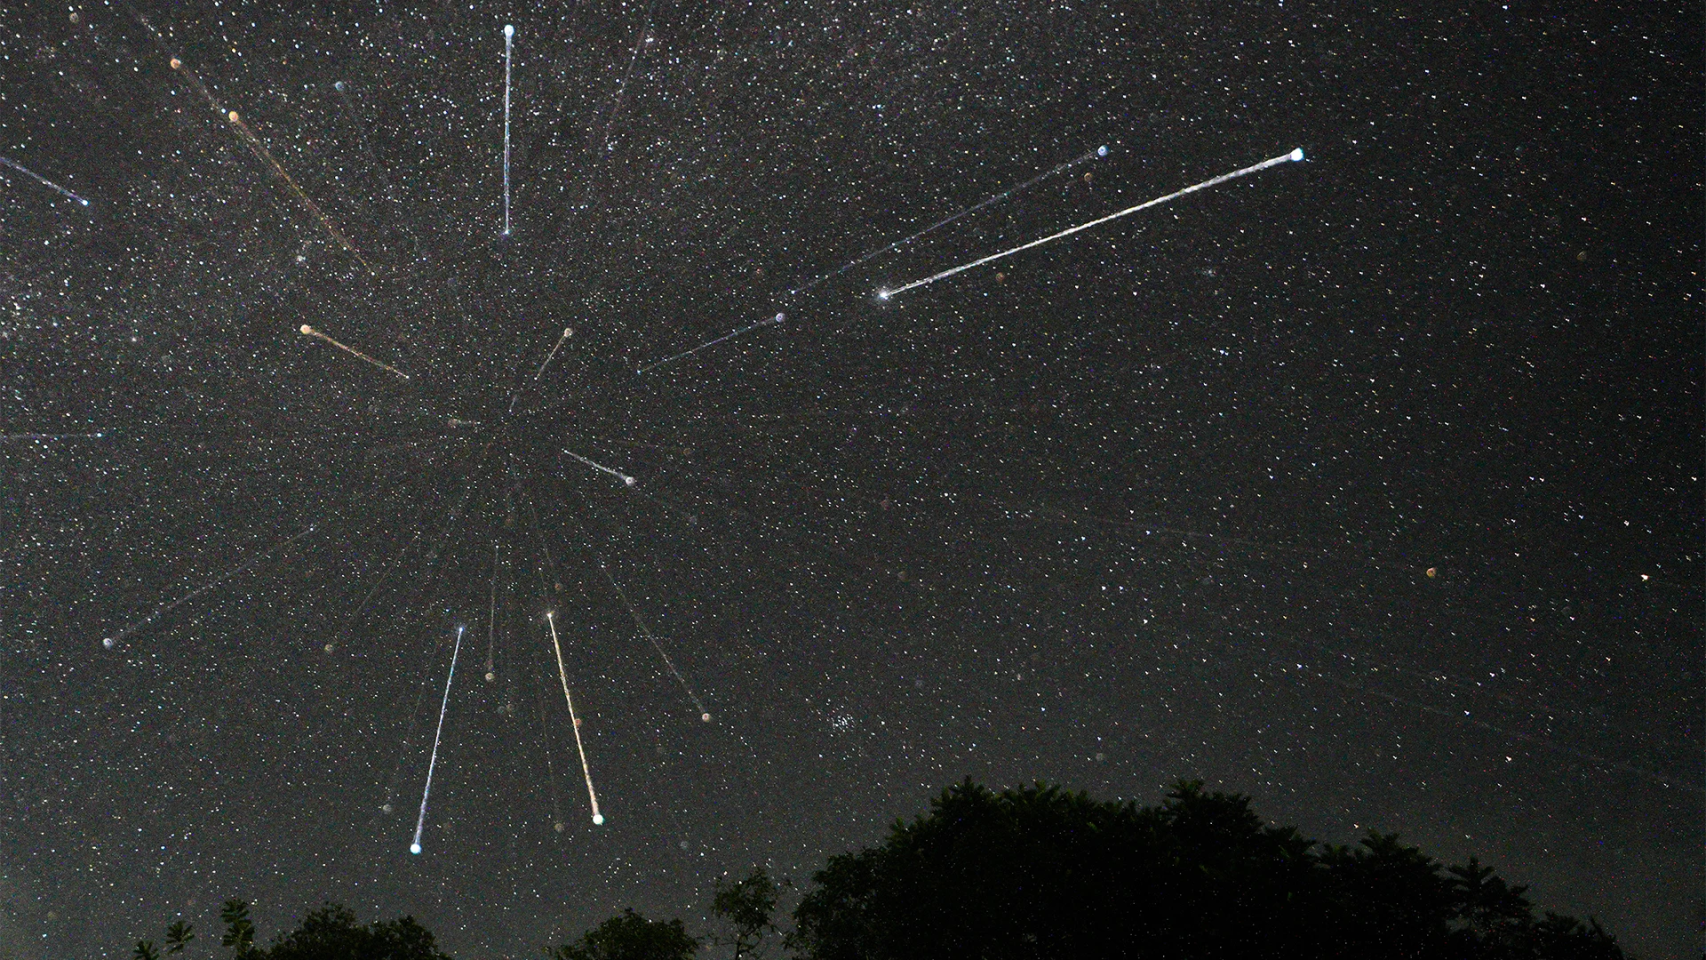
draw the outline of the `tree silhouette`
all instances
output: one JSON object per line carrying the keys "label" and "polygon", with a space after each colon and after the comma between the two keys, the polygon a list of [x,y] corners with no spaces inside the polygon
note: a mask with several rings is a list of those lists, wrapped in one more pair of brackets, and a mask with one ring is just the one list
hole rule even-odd
{"label": "tree silhouette", "polygon": [[169,926],[165,937],[166,955],[182,953],[190,942],[195,939],[192,925],[180,920]]}
{"label": "tree silhouette", "polygon": [[[1311,957],[1326,960],[1623,960],[1623,951],[1597,923],[1548,912],[1537,919],[1524,886],[1510,884],[1476,859],[1449,868],[1392,835],[1371,831],[1354,846],[1319,845],[1290,827],[1265,824],[1242,795],[1208,791],[1198,782],[1179,782],[1159,806],[1100,801],[1045,784],[993,793],[969,780],[945,790],[921,817],[896,823],[876,846],[830,857],[797,907],[783,943],[802,960],[1041,960],[1115,957],[1154,960]],[[267,948],[258,948],[247,902],[230,899],[220,911],[233,960],[449,960],[426,929],[409,917],[362,925],[343,907],[328,903]],[[545,960],[692,960],[701,944],[679,920],[653,921],[627,908],[570,943],[545,949]],[[759,866],[743,877],[716,882],[711,908],[732,933],[708,938],[740,960],[755,957],[766,935],[779,932],[774,920],[783,882]],[[165,958],[184,953],[195,938],[191,926],[179,920],[165,932]],[[163,960],[152,940],[137,941],[133,960]]]}
{"label": "tree silhouette", "polygon": [[255,931],[253,924],[249,917],[249,903],[239,899],[230,899],[223,904],[220,915],[222,921],[227,925],[227,929],[221,940],[221,945],[233,948],[236,957],[241,958],[245,957],[254,950],[253,944]]}
{"label": "tree silhouette", "polygon": [[[175,922],[168,927],[165,938],[166,956],[183,952],[189,942],[194,939],[193,926],[181,920]],[[160,956],[152,941],[142,940],[136,943],[133,953],[134,960],[159,960]]]}
{"label": "tree silhouette", "polygon": [[[220,944],[233,949],[236,957],[252,960],[452,960],[437,948],[432,934],[411,918],[371,923],[366,928],[357,924],[353,913],[333,903],[309,913],[297,930],[279,936],[269,949],[254,946],[255,931],[247,902],[235,899],[224,902],[220,915],[227,927]],[[179,920],[166,929],[165,955],[182,954],[195,938],[192,925]],[[133,952],[134,960],[162,960],[152,941],[138,941]]]}
{"label": "tree silhouette", "polygon": [[752,955],[756,952],[765,934],[777,932],[773,917],[782,885],[770,877],[766,869],[761,866],[754,868],[748,875],[736,881],[720,879],[716,882],[712,910],[733,928],[732,936],[712,940],[716,945],[733,947],[735,960]]}
{"label": "tree silhouette", "polygon": [[433,935],[411,917],[359,926],[354,913],[338,905],[329,903],[308,915],[296,930],[279,937],[260,960],[451,960],[438,949]]}
{"label": "tree silhouette", "polygon": [[930,956],[934,960],[1112,956],[1142,958],[1266,957],[1381,958],[1614,959],[1623,953],[1599,926],[1551,914],[1537,922],[1522,887],[1512,887],[1476,861],[1443,872],[1439,864],[1391,835],[1372,832],[1354,848],[1319,846],[1289,827],[1266,826],[1241,795],[1205,791],[1199,783],[1180,783],[1157,808],[1101,801],[1042,785],[997,794],[967,781],[942,793],[925,816],[895,824],[881,845],[831,858],[797,909],[789,944],[810,960],[876,960]]}
{"label": "tree silhouette", "polygon": [[620,915],[610,918],[582,936],[576,943],[557,946],[546,951],[548,960],[691,960],[700,942],[687,934],[681,920],[661,921],[648,920],[631,909],[625,909]]}

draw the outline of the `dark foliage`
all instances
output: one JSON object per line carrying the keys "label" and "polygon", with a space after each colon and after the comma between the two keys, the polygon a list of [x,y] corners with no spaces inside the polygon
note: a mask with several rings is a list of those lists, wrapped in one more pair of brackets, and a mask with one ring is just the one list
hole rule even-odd
{"label": "dark foliage", "polygon": [[968,781],[943,793],[926,816],[895,826],[881,845],[831,859],[797,910],[791,944],[807,957],[830,960],[1087,957],[1178,958],[1324,957],[1385,958],[1618,958],[1623,953],[1602,929],[1553,915],[1536,921],[1522,888],[1510,886],[1475,861],[1449,870],[1392,836],[1372,833],[1353,849],[1317,846],[1292,828],[1263,825],[1243,796],[1202,791],[1200,784],[1181,783],[1159,808],[1104,802],[1046,786],[993,793]]}
{"label": "dark foliage", "polygon": [[547,951],[547,960],[689,960],[697,950],[700,942],[687,934],[680,920],[654,921],[647,919],[627,908],[623,913],[605,921],[587,933],[577,943],[561,945]]}
{"label": "dark foliage", "polygon": [[310,913],[295,931],[280,936],[259,960],[451,960],[438,949],[433,935],[411,917],[359,926],[353,913],[336,904],[328,904],[319,910]]}
{"label": "dark foliage", "polygon": [[[1599,925],[1548,912],[1537,919],[1524,887],[1511,885],[1476,860],[1448,868],[1391,835],[1371,831],[1356,847],[1317,845],[1291,828],[1265,825],[1241,795],[1204,791],[1199,783],[1180,783],[1158,807],[1103,801],[1044,785],[995,793],[967,781],[942,793],[925,816],[895,824],[881,845],[831,858],[797,908],[786,944],[805,960],[1042,960],[1046,958],[1132,958],[1136,960],[1202,960],[1299,957],[1354,960],[1622,960],[1622,949]],[[450,960],[412,917],[360,926],[350,911],[329,903],[266,948],[257,948],[247,903],[231,899],[220,911],[232,960]],[[547,949],[545,960],[692,960],[701,944],[679,920],[653,921],[627,909],[570,943]],[[741,958],[753,957],[766,934],[779,932],[772,918],[786,883],[757,868],[743,878],[717,882],[712,908],[731,932],[709,941]],[[177,922],[165,933],[165,960],[196,939],[188,923]],[[136,943],[133,960],[163,960],[152,940]]]}
{"label": "dark foliage", "polygon": [[[451,960],[437,948],[432,934],[410,917],[360,926],[352,912],[332,903],[310,913],[296,930],[279,936],[268,949],[254,947],[255,930],[249,915],[249,904],[240,900],[229,900],[222,906],[221,917],[227,928],[220,945],[232,948],[234,957],[250,960]],[[191,925],[179,920],[168,928],[165,939],[167,957],[182,953],[195,938]],[[152,941],[138,941],[133,960],[161,960]]]}
{"label": "dark foliage", "polygon": [[718,880],[711,909],[733,929],[730,935],[713,939],[717,945],[732,947],[735,960],[755,955],[765,934],[778,932],[772,918],[785,880],[778,884],[763,867],[756,867],[746,876],[738,880]]}
{"label": "dark foliage", "polygon": [[227,931],[221,939],[221,945],[232,948],[236,956],[243,957],[252,952],[255,931],[249,915],[249,906],[247,902],[236,899],[225,901],[221,910],[221,920],[227,924]]}

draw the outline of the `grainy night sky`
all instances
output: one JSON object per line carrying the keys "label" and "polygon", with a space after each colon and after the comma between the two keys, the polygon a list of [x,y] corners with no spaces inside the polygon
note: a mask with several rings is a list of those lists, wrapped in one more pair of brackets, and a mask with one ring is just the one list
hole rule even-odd
{"label": "grainy night sky", "polygon": [[[1260,813],[1336,843],[1376,826],[1456,861],[1477,853],[1551,909],[1594,915],[1644,956],[1694,956],[1701,899],[1701,18],[1694,4],[733,3],[659,0],[550,11],[479,3],[282,15],[261,3],[29,3],[0,10],[0,154],[90,202],[85,207],[9,166],[0,170],[1,571],[0,945],[19,960],[119,955],[181,914],[209,937],[221,899],[251,898],[264,939],[328,897],[372,918],[414,913],[462,958],[530,955],[627,906],[702,923],[713,878],[760,863],[799,879],[967,774],[997,787],[1038,779],[1153,804],[1178,777],[1252,794]],[[1308,156],[883,301],[875,293],[1297,148]],[[605,825],[594,827],[544,617],[553,609]],[[408,854],[458,623],[465,626],[418,857]],[[1074,159],[1075,165],[792,297],[787,291]],[[504,23],[513,23],[512,236],[503,238]],[[360,253],[358,261],[196,88],[192,72]],[[635,369],[781,312],[788,318],[639,376]],[[408,374],[406,381],[296,331],[304,323]],[[704,724],[661,649],[714,716]],[[636,477],[631,488],[562,450]]]}

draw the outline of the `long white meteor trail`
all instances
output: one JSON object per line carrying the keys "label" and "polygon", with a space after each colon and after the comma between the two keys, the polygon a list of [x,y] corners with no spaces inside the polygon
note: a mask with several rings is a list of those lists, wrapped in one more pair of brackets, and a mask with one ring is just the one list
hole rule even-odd
{"label": "long white meteor trail", "polygon": [[896,288],[880,290],[877,295],[880,300],[888,300],[899,294],[1024,251],[1046,244],[1192,193],[1284,163],[1302,161],[1305,154],[1300,147],[1286,154],[1218,176],[1148,201],[1000,252],[986,256]]}
{"label": "long white meteor trail", "polygon": [[453,681],[461,641],[466,627],[459,626],[443,699],[441,703],[441,710],[417,821],[417,825],[410,848],[412,854],[419,855],[422,851],[421,841],[431,784],[448,704],[448,699]]}
{"label": "long white meteor trail", "polygon": [[592,468],[618,478],[627,486],[634,486],[637,482],[635,478],[612,468],[602,465],[580,455],[564,449],[562,453]]}
{"label": "long white meteor trail", "polygon": [[504,218],[503,236],[507,237],[511,234],[510,211],[510,130],[511,72],[513,41],[515,30],[514,25],[504,25],[505,47],[505,62],[503,162]]}

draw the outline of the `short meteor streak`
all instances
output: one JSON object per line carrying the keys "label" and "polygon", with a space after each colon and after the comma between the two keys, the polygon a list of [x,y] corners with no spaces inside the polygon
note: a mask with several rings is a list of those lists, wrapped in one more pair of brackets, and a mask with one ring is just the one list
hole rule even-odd
{"label": "short meteor streak", "polygon": [[365,125],[359,120],[353,107],[348,84],[341,79],[332,84],[339,97],[340,106],[347,121],[356,130],[364,153],[383,184],[389,204],[388,210],[393,222],[409,239],[417,257],[420,255],[420,242],[418,237],[410,226],[406,217],[399,214],[401,207],[394,188],[394,183],[372,149]]}
{"label": "short meteor streak", "polygon": [[535,375],[535,380],[539,379],[566,341],[574,335],[573,327],[567,327],[538,369]]}
{"label": "short meteor streak", "polygon": [[618,478],[627,486],[634,486],[637,482],[635,478],[612,468],[601,465],[587,458],[564,449],[561,452],[587,466]]}
{"label": "short meteor streak", "polygon": [[778,312],[773,317],[747,326],[688,350],[641,367],[636,370],[636,374],[643,374],[654,368],[665,365],[684,358],[756,329],[783,323],[787,317],[784,312]]}
{"label": "short meteor streak", "polygon": [[377,360],[328,336],[307,324],[303,324],[298,328],[301,334],[322,340],[364,361],[387,371],[405,380],[411,379],[409,375],[394,367]]}
{"label": "short meteor streak", "polygon": [[13,160],[0,155],[0,164],[32,178],[41,184],[74,201],[85,207],[89,205],[90,201],[34,172]]}
{"label": "short meteor streak", "polygon": [[102,644],[104,648],[111,650],[120,642],[191,600],[214,589],[238,574],[269,558],[284,547],[317,530],[317,525],[312,525],[281,541],[262,553],[218,576],[204,585],[193,590],[174,601],[161,605],[150,615],[125,627],[118,632],[103,639]]}
{"label": "short meteor streak", "polygon": [[465,630],[465,626],[458,626],[453,656],[441,705],[441,710],[436,733],[414,835],[410,848],[412,854],[419,855],[422,851],[421,841],[431,784],[436,764],[436,758],[441,738],[461,642]]}
{"label": "short meteor streak", "polygon": [[592,811],[592,820],[595,825],[602,825],[605,819],[600,812],[580,731],[580,722],[576,713],[566,678],[566,672],[554,620],[554,612],[547,612],[547,617],[557,662],[562,689],[571,718],[571,723]]}
{"label": "short meteor streak", "polygon": [[880,290],[877,295],[880,300],[888,300],[897,295],[977,267],[1054,241],[1222,183],[1252,174],[1283,163],[1302,161],[1305,154],[1300,147],[1288,153],[1257,164],[1227,173],[1097,219],[955,267],[896,288]]}
{"label": "short meteor streak", "polygon": [[512,46],[515,29],[512,25],[504,25],[505,47],[504,125],[503,160],[504,219],[503,236],[507,237],[511,235],[510,211],[510,135]]}
{"label": "short meteor streak", "polygon": [[698,710],[702,722],[710,722],[712,717],[685,677],[676,666],[654,634],[648,627],[622,587],[613,576],[602,558],[598,558],[599,568],[629,613],[639,631],[650,643],[659,655],[666,667]]}

